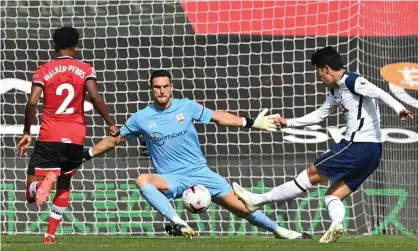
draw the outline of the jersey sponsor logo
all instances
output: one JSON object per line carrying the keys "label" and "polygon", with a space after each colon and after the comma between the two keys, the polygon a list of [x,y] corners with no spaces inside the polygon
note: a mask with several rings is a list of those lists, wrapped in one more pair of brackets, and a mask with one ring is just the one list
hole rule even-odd
{"label": "jersey sponsor logo", "polygon": [[180,123],[182,123],[184,121],[184,117],[183,113],[179,113],[181,114],[177,114],[176,117],[177,121]]}
{"label": "jersey sponsor logo", "polygon": [[396,63],[387,65],[381,68],[380,73],[383,79],[389,83],[389,88],[392,93],[400,100],[405,103],[418,109],[418,100],[414,97],[409,94],[408,91],[418,91],[418,63],[401,62],[403,63]]}
{"label": "jersey sponsor logo", "polygon": [[168,140],[183,136],[184,135],[187,133],[187,129],[183,129],[182,131],[164,135],[162,133],[156,132],[151,132],[149,137],[152,143],[158,146],[163,146],[167,139]]}

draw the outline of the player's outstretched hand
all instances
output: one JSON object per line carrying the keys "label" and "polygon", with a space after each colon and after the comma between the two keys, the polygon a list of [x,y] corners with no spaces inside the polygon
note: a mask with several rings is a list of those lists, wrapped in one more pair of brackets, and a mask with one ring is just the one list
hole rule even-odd
{"label": "player's outstretched hand", "polygon": [[265,116],[268,111],[268,110],[266,107],[257,117],[254,122],[254,123],[253,127],[256,128],[263,130],[272,131],[277,131],[277,128],[275,124],[274,123],[275,118],[276,118],[281,115],[277,114],[276,114]]}
{"label": "player's outstretched hand", "polygon": [[405,109],[404,109],[400,111],[399,115],[401,119],[402,120],[406,120],[407,116],[408,117],[413,120],[414,118],[410,111],[409,111]]}
{"label": "player's outstretched hand", "polygon": [[24,134],[19,142],[16,147],[15,152],[18,156],[26,156],[27,154],[27,150],[29,146],[30,146],[32,142],[32,138],[30,134],[28,133],[24,133]]}
{"label": "player's outstretched hand", "polygon": [[275,118],[274,122],[275,126],[279,129],[281,128],[285,128],[287,125],[287,120],[284,118],[280,116],[279,116]]}
{"label": "player's outstretched hand", "polygon": [[119,136],[120,132],[120,129],[115,125],[110,125],[109,128],[110,136],[116,137]]}

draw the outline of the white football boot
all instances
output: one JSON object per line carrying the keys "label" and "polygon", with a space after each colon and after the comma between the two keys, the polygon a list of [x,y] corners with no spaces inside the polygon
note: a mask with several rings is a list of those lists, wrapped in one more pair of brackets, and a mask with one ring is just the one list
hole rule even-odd
{"label": "white football boot", "polygon": [[299,239],[312,239],[312,237],[310,234],[303,232],[305,233],[301,233],[291,230],[281,227],[279,227],[274,233],[275,238],[278,239],[286,239],[290,240]]}
{"label": "white football boot", "polygon": [[344,229],[342,223],[336,222],[338,223],[333,223],[323,236],[321,238],[319,242],[320,243],[332,243],[337,241],[339,237],[343,234]]}
{"label": "white football boot", "polygon": [[240,185],[234,182],[233,183],[233,188],[238,197],[245,205],[248,211],[252,213],[253,212],[260,208],[260,206],[257,206],[253,204],[251,198],[253,194],[250,192],[241,187]]}

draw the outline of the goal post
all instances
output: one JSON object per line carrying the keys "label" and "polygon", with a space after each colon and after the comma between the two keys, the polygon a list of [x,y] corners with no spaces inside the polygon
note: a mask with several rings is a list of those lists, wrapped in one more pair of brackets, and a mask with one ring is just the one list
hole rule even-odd
{"label": "goal post", "polygon": [[[288,118],[301,116],[318,108],[325,99],[326,88],[316,81],[314,68],[310,65],[310,56],[315,50],[328,45],[336,47],[342,55],[348,70],[358,72],[402,102],[414,115],[418,114],[418,3],[413,1],[138,1],[87,0],[83,1],[38,1],[9,0],[1,2],[1,76],[0,83],[1,183],[1,234],[40,234],[45,232],[50,211],[48,206],[39,207],[25,202],[26,169],[30,158],[15,157],[14,148],[21,135],[24,121],[24,111],[31,85],[31,76],[38,66],[54,57],[51,38],[53,30],[65,24],[77,28],[81,34],[79,59],[92,64],[97,74],[101,93],[118,125],[122,126],[131,114],[150,103],[148,80],[152,69],[168,69],[173,75],[174,97],[194,99],[209,108],[227,111],[244,116],[255,116],[265,107]],[[140,139],[129,141],[104,156],[85,163],[73,179],[70,204],[64,215],[64,220],[57,234],[144,235],[163,235],[165,221],[141,196],[134,182],[138,174],[153,171],[144,143]],[[303,129],[284,129],[278,133],[196,124],[203,151],[210,167],[231,182],[238,182],[258,194],[293,178],[342,137],[345,129],[342,117],[336,112],[326,122]],[[390,108],[381,105],[383,131],[387,137],[381,168],[356,192],[345,201],[347,209],[345,226],[349,234],[417,234],[418,171],[418,129],[414,124],[401,122]],[[288,203],[265,206],[264,213],[285,227],[317,234],[324,232],[330,223],[322,201],[327,186],[319,186],[304,197]],[[187,214],[180,200],[174,202],[176,210],[201,235],[268,235],[264,230],[255,227],[213,204],[206,213],[199,215]],[[90,147],[106,135],[107,127],[90,103],[85,102],[88,132],[85,146]],[[32,132],[35,137],[39,130],[40,121],[40,111]]]}

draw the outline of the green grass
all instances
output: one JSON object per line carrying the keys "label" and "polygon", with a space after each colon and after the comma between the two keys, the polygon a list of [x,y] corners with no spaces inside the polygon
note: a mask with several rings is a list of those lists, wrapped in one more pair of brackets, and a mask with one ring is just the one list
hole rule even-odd
{"label": "green grass", "polygon": [[45,245],[41,244],[42,236],[2,236],[1,241],[1,250],[20,251],[28,250],[33,251],[42,250],[67,251],[77,251],[81,250],[102,251],[107,250],[122,251],[127,250],[144,251],[148,250],[153,251],[212,251],[216,250],[227,251],[231,250],[244,251],[280,251],[284,250],[299,251],[316,251],[322,250],[345,251],[381,251],[404,250],[411,251],[418,250],[418,237],[394,236],[342,236],[337,243],[329,244],[318,244],[319,236],[312,240],[277,240],[273,238],[261,237],[222,237],[216,238],[196,237],[191,240],[180,238],[160,237],[156,238],[136,237],[96,236],[58,236],[57,244],[53,245]]}

